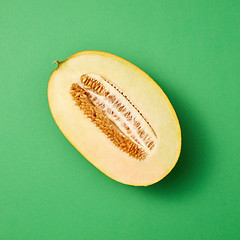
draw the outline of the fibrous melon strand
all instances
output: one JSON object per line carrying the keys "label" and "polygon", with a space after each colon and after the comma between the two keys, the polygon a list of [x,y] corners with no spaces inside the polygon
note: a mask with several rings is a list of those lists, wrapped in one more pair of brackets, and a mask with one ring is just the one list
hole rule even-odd
{"label": "fibrous melon strand", "polygon": [[136,143],[146,147],[151,151],[155,145],[156,136],[155,132],[148,121],[144,118],[142,114],[131,102],[127,96],[114,85],[102,77],[98,75],[94,74],[84,74],[80,76],[81,85],[87,92],[91,93],[89,97],[91,98],[92,103],[105,112],[108,117],[115,122],[118,126],[125,134],[129,135],[130,139]]}
{"label": "fibrous melon strand", "polygon": [[[87,117],[113,142],[113,144],[123,151],[129,154],[130,156],[139,160],[145,159],[147,155],[145,151],[130,139],[129,137],[122,133],[120,129],[106,116],[104,112],[103,112],[91,101],[91,97],[89,93],[82,87],[75,83],[76,84],[72,84],[70,92],[76,105],[80,108]],[[98,91],[101,93],[101,89]]]}

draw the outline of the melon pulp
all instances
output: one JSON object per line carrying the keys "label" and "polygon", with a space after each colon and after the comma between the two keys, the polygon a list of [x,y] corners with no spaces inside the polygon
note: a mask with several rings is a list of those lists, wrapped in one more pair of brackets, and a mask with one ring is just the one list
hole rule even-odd
{"label": "melon pulp", "polygon": [[159,181],[169,173],[175,165],[180,155],[181,143],[181,133],[179,123],[175,112],[170,102],[159,86],[145,73],[133,64],[113,54],[96,51],[84,51],[75,54],[59,64],[50,77],[48,88],[48,99],[51,112],[56,123],[65,136],[80,153],[96,167],[105,174],[116,181],[126,184],[138,186],[147,186]]}

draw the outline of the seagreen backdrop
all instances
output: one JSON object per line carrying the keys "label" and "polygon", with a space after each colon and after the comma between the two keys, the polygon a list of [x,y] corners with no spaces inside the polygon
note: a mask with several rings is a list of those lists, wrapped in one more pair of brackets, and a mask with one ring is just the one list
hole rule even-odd
{"label": "seagreen backdrop", "polygon": [[[203,239],[207,240],[240,239],[240,205],[239,122],[240,54],[240,0],[187,0],[179,1],[167,0],[145,1],[141,0],[103,1],[92,0],[84,1],[44,0],[40,1],[0,0],[0,43],[1,55],[0,59],[1,87],[0,102],[1,108],[0,213],[0,239],[4,240],[93,239],[127,239],[131,240],[182,239]],[[162,87],[175,108],[182,128],[183,144],[181,156],[174,170],[162,181],[149,187],[137,187],[127,186],[116,182],[107,177],[89,163],[65,138],[55,124],[49,110],[47,99],[47,87],[50,74],[54,69],[53,60],[63,60],[72,54],[84,50],[97,50],[109,52],[120,56],[130,61],[144,70]]]}

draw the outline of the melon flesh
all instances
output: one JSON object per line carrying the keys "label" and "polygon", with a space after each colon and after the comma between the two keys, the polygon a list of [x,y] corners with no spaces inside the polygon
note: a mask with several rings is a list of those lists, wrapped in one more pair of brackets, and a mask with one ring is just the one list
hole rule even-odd
{"label": "melon flesh", "polygon": [[[181,133],[179,123],[175,112],[171,104],[166,96],[159,86],[145,73],[137,67],[129,62],[117,56],[108,53],[96,51],[83,51],[73,55],[66,60],[59,64],[58,68],[53,72],[50,78],[48,88],[48,97],[50,109],[56,123],[65,136],[80,153],[96,167],[105,174],[116,181],[126,184],[138,186],[146,186],[157,182],[167,175],[175,165],[179,157],[181,146]],[[123,92],[150,124],[156,136],[153,149],[148,151],[145,159],[141,160],[135,158],[120,149],[92,122],[79,108],[74,101],[70,93],[71,86],[76,83],[80,83],[80,77],[85,74],[94,74],[102,77],[107,80]]]}

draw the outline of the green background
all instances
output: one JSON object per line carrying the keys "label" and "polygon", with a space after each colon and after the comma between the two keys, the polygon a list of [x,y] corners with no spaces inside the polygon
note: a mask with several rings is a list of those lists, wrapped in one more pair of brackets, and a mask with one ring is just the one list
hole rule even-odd
{"label": "green background", "polygon": [[[113,1],[65,1],[59,0],[27,1],[5,0],[0,2],[0,26],[1,120],[0,203],[0,239],[28,240],[63,239],[118,239],[140,240],[165,239],[209,239],[213,240],[230,239],[240,239],[240,179],[239,138],[239,119],[240,57],[240,1],[186,0],[133,1],[129,0]],[[173,171],[162,181],[149,187],[134,187],[121,184],[107,177],[89,163],[65,138],[55,124],[49,110],[47,99],[47,86],[50,75],[56,66],[52,65],[53,60],[63,60],[72,54],[84,50],[97,50],[109,52],[123,57],[141,68],[157,81],[168,96],[176,111],[182,128],[183,145],[180,159]]]}

